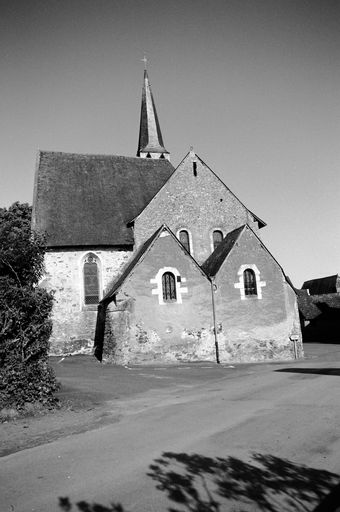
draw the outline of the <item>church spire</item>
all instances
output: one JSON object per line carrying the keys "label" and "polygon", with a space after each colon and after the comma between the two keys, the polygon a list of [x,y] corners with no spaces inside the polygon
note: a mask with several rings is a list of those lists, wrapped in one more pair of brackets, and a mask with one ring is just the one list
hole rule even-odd
{"label": "church spire", "polygon": [[[147,70],[144,68],[144,81],[142,95],[140,125],[139,138],[137,156],[144,158],[155,158],[153,159],[163,158],[170,159],[170,153],[165,149],[159,123],[155,105],[148,76]],[[144,63],[147,61],[144,57]]]}

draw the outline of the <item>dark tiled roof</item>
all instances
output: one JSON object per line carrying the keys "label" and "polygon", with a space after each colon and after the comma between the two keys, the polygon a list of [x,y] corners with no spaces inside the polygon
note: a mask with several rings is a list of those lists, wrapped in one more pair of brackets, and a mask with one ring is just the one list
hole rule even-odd
{"label": "dark tiled roof", "polygon": [[305,320],[312,320],[316,318],[326,311],[335,310],[339,310],[339,322],[340,320],[340,293],[313,295],[308,295],[307,290],[302,290],[296,290],[299,310],[301,314]]}
{"label": "dark tiled roof", "polygon": [[35,181],[32,228],[48,233],[47,246],[52,247],[83,246],[127,246],[133,244],[133,234],[131,228],[127,227],[128,221],[140,212],[167,180],[174,170],[169,161],[164,159],[158,160],[106,155],[88,155],[53,152],[40,152]]}
{"label": "dark tiled roof", "polygon": [[304,282],[301,289],[309,290],[310,295],[317,295],[333,293],[337,293],[336,283],[337,285],[338,275],[334,275],[321,278],[315,279]]}
{"label": "dark tiled roof", "polygon": [[202,267],[203,271],[209,276],[215,276],[224,261],[234,246],[240,235],[245,228],[245,224],[227,234],[223,241],[219,244],[215,250],[203,264]]}

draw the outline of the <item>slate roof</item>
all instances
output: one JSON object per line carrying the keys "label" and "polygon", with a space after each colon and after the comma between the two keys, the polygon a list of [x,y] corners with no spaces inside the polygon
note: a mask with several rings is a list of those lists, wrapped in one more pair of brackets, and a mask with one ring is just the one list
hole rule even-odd
{"label": "slate roof", "polygon": [[339,321],[340,319],[340,293],[313,295],[308,295],[307,290],[303,289],[301,290],[296,290],[299,310],[302,316],[306,320],[313,320],[319,316],[326,311],[335,310],[339,310]]}
{"label": "slate roof", "polygon": [[337,274],[335,275],[329,276],[322,278],[315,279],[304,282],[301,289],[309,290],[310,295],[317,295],[328,294],[337,292],[337,287],[336,287],[339,276]]}
{"label": "slate roof", "polygon": [[204,263],[203,262],[202,268],[205,273],[209,276],[215,276],[220,268],[222,264],[229,254],[237,241],[239,237],[245,228],[245,224],[227,234],[226,236]]}
{"label": "slate roof", "polygon": [[130,246],[134,242],[132,229],[127,226],[128,221],[139,213],[168,179],[175,169],[167,159],[159,160],[107,155],[91,155],[42,151],[39,155],[35,179],[32,228],[47,233],[47,247],[106,246]]}

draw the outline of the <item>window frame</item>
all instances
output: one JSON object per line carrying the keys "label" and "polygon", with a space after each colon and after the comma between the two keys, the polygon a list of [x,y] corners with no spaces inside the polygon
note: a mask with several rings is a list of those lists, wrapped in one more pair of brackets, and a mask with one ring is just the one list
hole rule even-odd
{"label": "window frame", "polygon": [[177,292],[176,287],[177,289],[176,282],[177,280],[175,275],[171,271],[167,271],[162,274],[162,282],[163,302],[167,303],[176,302],[177,302]]}
{"label": "window frame", "polygon": [[[190,236],[188,230],[186,229],[180,229],[178,233],[178,238],[183,247],[186,249],[189,254],[191,254]],[[187,238],[186,243],[183,243],[181,239],[181,235],[182,233],[186,235]]]}
{"label": "window frame", "polygon": [[[257,299],[262,300],[262,288],[266,286],[266,282],[261,280],[260,272],[256,265],[257,264],[244,264],[240,266],[240,267],[237,273],[239,279],[238,282],[234,283],[234,288],[239,289],[240,291],[240,296],[241,300],[252,300]],[[255,276],[255,280],[257,295],[246,295],[245,288],[244,273],[247,269],[252,270]]]}
{"label": "window frame", "polygon": [[[88,252],[82,257],[81,264],[81,284],[82,282],[81,291],[81,303],[83,308],[88,309],[92,309],[97,308],[102,296],[101,275],[101,261],[98,255],[92,252]],[[97,270],[96,276],[97,280],[98,301],[90,303],[85,302],[89,296],[86,292],[85,275],[85,266],[88,262],[89,258],[92,258],[94,263],[96,264]]]}
{"label": "window frame", "polygon": [[[222,243],[224,237],[224,233],[222,229],[220,228],[214,228],[211,233],[211,248],[212,252],[214,252],[219,244]],[[221,234],[222,236],[221,240],[217,246],[215,248],[214,239],[214,234],[217,233],[217,232]]]}
{"label": "window frame", "polygon": [[193,243],[191,231],[186,227],[180,227],[182,228],[178,229],[176,233],[176,237],[183,247],[187,250],[180,240],[180,233],[183,231],[187,233],[188,234],[189,244],[189,251],[187,251],[193,258],[194,252],[193,247]]}
{"label": "window frame", "polygon": [[[158,271],[154,277],[149,280],[152,285],[156,285],[156,287],[151,289],[151,295],[158,295],[158,301],[159,305],[182,304],[182,295],[188,293],[188,289],[185,285],[186,281],[185,277],[181,275],[177,268],[171,267],[161,267]],[[175,279],[176,299],[167,301],[164,301],[163,294],[163,280],[162,278],[165,273],[172,273]]]}
{"label": "window frame", "polygon": [[244,291],[246,297],[252,297],[257,296],[257,289],[256,276],[254,270],[250,268],[246,268],[243,272]]}

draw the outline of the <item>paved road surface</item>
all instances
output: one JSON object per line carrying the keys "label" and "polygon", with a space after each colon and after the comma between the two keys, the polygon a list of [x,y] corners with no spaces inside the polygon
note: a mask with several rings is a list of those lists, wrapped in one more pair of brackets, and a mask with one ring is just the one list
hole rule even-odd
{"label": "paved road surface", "polygon": [[[0,459],[1,512],[49,512],[60,511],[58,497],[67,497],[73,503],[84,501],[108,506],[112,502],[120,502],[125,512],[161,512],[170,510],[183,512],[220,511],[313,511],[334,486],[340,483],[340,439],[339,435],[340,347],[333,346],[323,357],[286,364],[244,366],[240,369],[226,367],[216,373],[216,379],[204,379],[204,372],[212,372],[208,365],[201,365],[202,381],[191,383],[189,378],[176,384],[176,370],[156,368],[133,369],[151,379],[172,379],[172,386],[147,391],[141,395],[109,403],[119,414],[119,421],[99,429],[66,437],[57,441],[9,455]],[[180,371],[191,373],[190,365]],[[335,511],[329,507],[322,512]]]}

